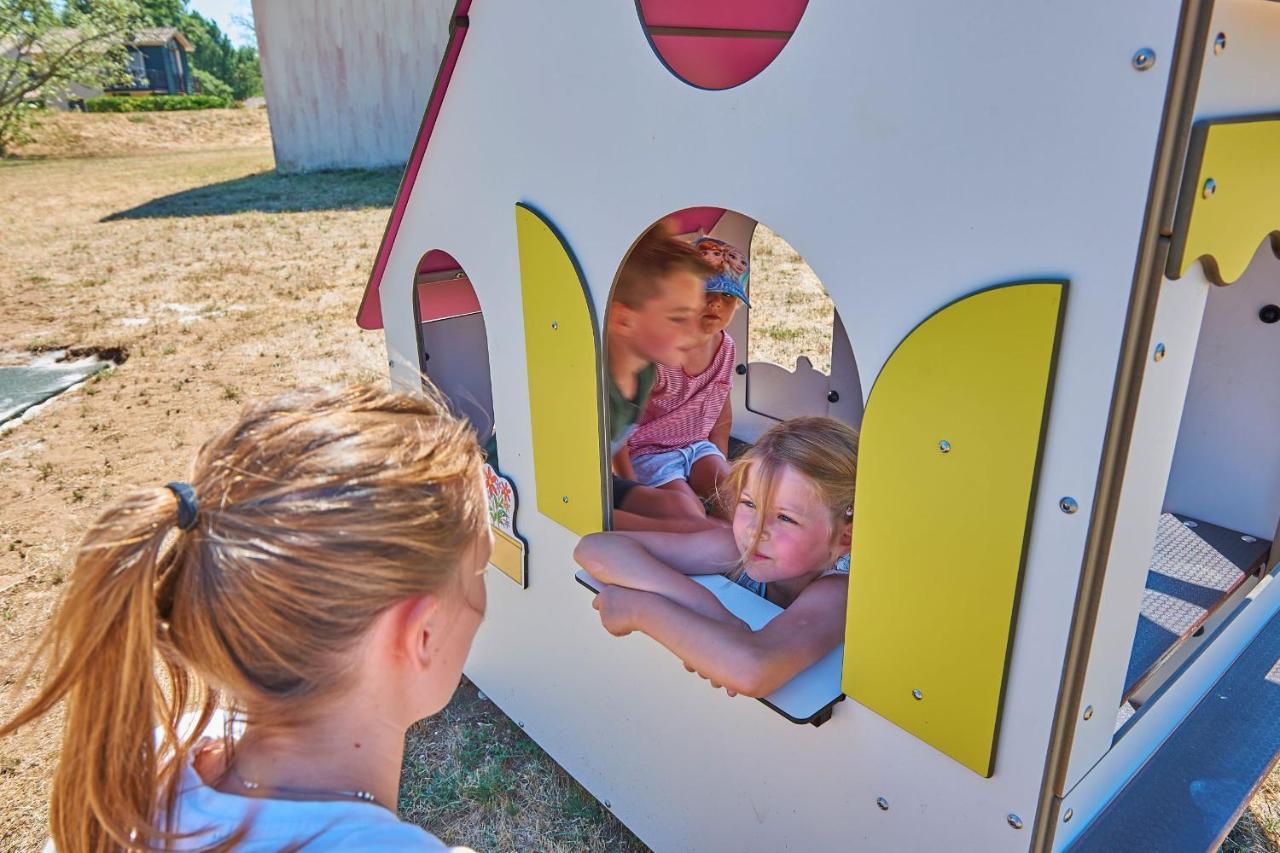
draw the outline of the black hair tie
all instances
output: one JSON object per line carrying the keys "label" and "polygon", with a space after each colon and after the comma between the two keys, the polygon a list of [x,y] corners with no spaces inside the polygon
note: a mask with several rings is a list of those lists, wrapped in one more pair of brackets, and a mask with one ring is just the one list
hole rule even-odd
{"label": "black hair tie", "polygon": [[178,498],[178,528],[182,531],[189,531],[196,525],[199,509],[199,505],[193,487],[189,484],[177,482],[171,482],[165,485]]}

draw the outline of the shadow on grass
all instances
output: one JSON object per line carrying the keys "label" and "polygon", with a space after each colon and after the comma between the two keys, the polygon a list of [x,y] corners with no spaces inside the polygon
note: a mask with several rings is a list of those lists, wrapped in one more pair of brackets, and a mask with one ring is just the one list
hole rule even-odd
{"label": "shadow on grass", "polygon": [[321,172],[295,175],[281,175],[273,170],[204,186],[160,197],[133,208],[105,216],[101,222],[137,219],[229,215],[248,212],[300,212],[390,207],[394,201],[402,169]]}

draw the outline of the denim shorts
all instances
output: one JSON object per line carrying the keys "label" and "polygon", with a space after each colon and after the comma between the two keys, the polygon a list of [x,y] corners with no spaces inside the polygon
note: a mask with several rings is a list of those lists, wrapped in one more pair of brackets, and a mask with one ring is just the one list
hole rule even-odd
{"label": "denim shorts", "polygon": [[717,446],[704,439],[686,447],[664,452],[633,457],[631,461],[638,481],[645,486],[658,487],[679,479],[688,479],[693,466],[696,462],[705,457],[714,455],[724,459],[724,455]]}

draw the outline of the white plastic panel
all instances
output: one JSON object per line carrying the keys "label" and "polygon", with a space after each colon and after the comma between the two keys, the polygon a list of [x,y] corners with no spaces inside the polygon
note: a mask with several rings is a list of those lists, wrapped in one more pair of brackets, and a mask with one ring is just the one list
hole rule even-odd
{"label": "white plastic panel", "polygon": [[[520,527],[530,542],[530,586],[522,591],[502,578],[489,584],[489,609],[466,672],[561,764],[655,849],[929,849],[939,844],[982,851],[1027,849],[1036,806],[1116,362],[1164,97],[1168,63],[1135,73],[1129,58],[1140,45],[1168,58],[1180,4],[1174,0],[1037,4],[1006,0],[964,5],[812,3],[787,49],[760,76],[728,92],[701,92],[672,77],[653,56],[629,4],[566,0],[555,12],[520,0],[485,0],[472,8],[469,34],[383,280],[383,305],[407,305],[413,269],[424,250],[444,245],[475,282],[490,338],[495,411],[505,467],[522,493]],[[865,395],[892,350],[917,324],[951,300],[994,283],[1045,277],[1071,281],[993,776],[985,780],[853,702],[842,702],[822,728],[784,724],[758,703],[717,693],[645,637],[609,638],[573,580],[573,536],[535,512],[527,391],[512,210],[515,201],[537,204],[574,249],[601,317],[619,261],[644,227],[670,211],[711,203],[758,217],[794,245],[830,292],[849,335]],[[387,312],[386,335],[392,354],[415,352],[412,318]],[[1086,510],[1069,517],[1057,511],[1058,498],[1070,493]],[[1010,828],[1010,812],[1022,815],[1027,830]]]}
{"label": "white plastic panel", "polygon": [[1242,278],[1227,288],[1214,288],[1209,296],[1165,503],[1168,508],[1264,539],[1272,539],[1280,516],[1280,437],[1264,425],[1280,423],[1280,323],[1266,324],[1259,317],[1259,309],[1268,304],[1280,305],[1280,263],[1267,243],[1260,248]]}

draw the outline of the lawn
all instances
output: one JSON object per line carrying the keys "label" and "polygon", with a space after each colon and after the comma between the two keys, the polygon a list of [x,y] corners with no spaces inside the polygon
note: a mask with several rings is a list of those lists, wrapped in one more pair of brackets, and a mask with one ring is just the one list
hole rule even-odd
{"label": "lawn", "polygon": [[[392,171],[277,177],[263,116],[237,110],[226,114],[156,115],[167,143],[156,147],[149,132],[123,144],[129,116],[56,117],[26,153],[43,158],[0,162],[0,340],[10,357],[35,349],[69,346],[123,349],[124,363],[56,401],[27,423],[0,435],[0,642],[11,651],[1,665],[0,716],[8,716],[30,689],[14,683],[27,646],[43,628],[63,583],[77,539],[95,514],[134,485],[181,480],[197,447],[216,425],[232,420],[245,399],[304,384],[352,380],[383,381],[385,362],[382,334],[358,331],[353,318],[400,177]],[[411,730],[400,801],[401,814],[452,842],[487,850],[641,850],[645,847],[471,685],[466,683],[446,711]],[[751,357],[791,365],[800,353],[822,367],[824,342],[789,332],[796,325],[814,329],[831,308],[800,257],[770,234],[755,253],[754,295],[773,312],[793,311],[797,323],[775,321],[752,342]],[[47,789],[57,751],[57,719],[50,719],[0,743],[0,850],[36,850],[44,843]],[[1273,773],[1224,847],[1228,850],[1275,850],[1280,833],[1280,779]],[[57,158],[105,150],[129,156]],[[770,290],[768,269],[776,267],[779,286]]]}

